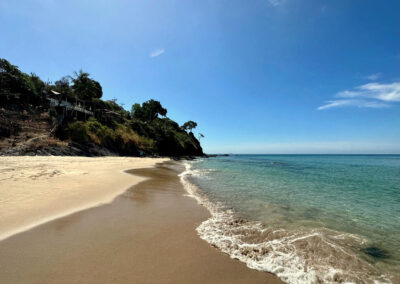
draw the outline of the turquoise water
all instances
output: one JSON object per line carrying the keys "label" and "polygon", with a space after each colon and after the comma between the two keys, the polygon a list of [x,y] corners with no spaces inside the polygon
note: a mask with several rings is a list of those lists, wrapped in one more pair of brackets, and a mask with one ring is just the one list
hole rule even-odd
{"label": "turquoise water", "polygon": [[260,221],[264,227],[294,231],[300,228],[304,230],[324,229],[351,234],[363,240],[358,242],[342,241],[340,244],[357,254],[360,259],[364,260],[380,273],[392,274],[400,268],[400,155],[235,155],[227,157],[207,158],[191,164],[194,173],[189,180],[199,186],[212,202],[221,203],[226,210],[231,209],[236,215],[251,221]]}

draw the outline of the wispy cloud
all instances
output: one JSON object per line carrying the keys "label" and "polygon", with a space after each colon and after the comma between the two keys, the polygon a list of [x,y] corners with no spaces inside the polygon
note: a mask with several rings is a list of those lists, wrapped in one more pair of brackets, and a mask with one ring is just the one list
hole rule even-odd
{"label": "wispy cloud", "polygon": [[284,3],[286,1],[284,0],[268,0],[268,1],[272,6],[276,7]]}
{"label": "wispy cloud", "polygon": [[346,106],[353,106],[361,108],[379,108],[388,107],[389,105],[385,103],[363,100],[355,100],[351,99],[349,100],[336,100],[328,101],[326,104],[319,107],[316,109],[320,110],[337,107]]}
{"label": "wispy cloud", "polygon": [[374,83],[366,84],[356,87],[351,90],[342,91],[336,94],[335,97],[340,99],[337,99],[328,101],[323,105],[318,107],[317,110],[322,110],[330,108],[346,106],[353,106],[361,108],[381,108],[390,106],[391,103],[400,102],[400,82],[396,82],[388,84]]}
{"label": "wispy cloud", "polygon": [[337,94],[338,97],[349,98],[360,97],[374,99],[391,102],[400,102],[400,82],[393,82],[395,83],[388,84],[374,83],[370,83],[356,87],[351,91],[344,91]]}
{"label": "wispy cloud", "polygon": [[380,78],[381,77],[381,73],[376,73],[374,74],[373,74],[366,76],[366,79],[373,81],[374,81]]}
{"label": "wispy cloud", "polygon": [[165,49],[161,48],[159,48],[154,50],[148,55],[152,58],[157,57],[164,53],[165,53]]}

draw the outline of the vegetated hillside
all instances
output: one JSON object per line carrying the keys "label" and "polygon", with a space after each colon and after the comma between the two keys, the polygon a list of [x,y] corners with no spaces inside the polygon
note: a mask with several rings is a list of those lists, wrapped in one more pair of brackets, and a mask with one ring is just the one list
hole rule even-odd
{"label": "vegetated hillside", "polygon": [[166,116],[168,111],[158,101],[150,100],[141,104],[134,104],[129,112],[115,101],[105,101],[101,99],[103,94],[100,83],[90,78],[88,73],[80,71],[72,76],[64,77],[54,83],[46,83],[34,74],[27,75],[4,59],[0,59],[0,154],[20,155],[25,154],[80,155],[128,155],[132,156],[149,155],[178,156],[195,156],[204,155],[201,146],[191,130],[197,126],[196,122],[190,121],[181,126]]}

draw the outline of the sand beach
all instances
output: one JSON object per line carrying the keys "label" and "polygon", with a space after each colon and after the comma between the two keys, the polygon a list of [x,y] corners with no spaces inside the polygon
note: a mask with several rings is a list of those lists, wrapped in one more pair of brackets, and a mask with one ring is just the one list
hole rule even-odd
{"label": "sand beach", "polygon": [[28,229],[45,222],[91,207],[110,202],[119,194],[123,193],[129,187],[143,180],[143,178],[125,173],[125,169],[131,169],[151,167],[160,162],[168,160],[166,159],[107,157],[92,158],[57,156],[38,156],[34,157],[24,156],[17,157],[0,157],[0,240],[14,234]]}
{"label": "sand beach", "polygon": [[199,238],[194,228],[209,217],[209,212],[186,194],[178,176],[183,169],[182,165],[165,159],[107,157],[103,158],[59,157],[1,157],[0,200],[1,204],[0,279],[0,283],[282,283],[278,278],[271,274],[250,269],[244,264],[229,257]]}

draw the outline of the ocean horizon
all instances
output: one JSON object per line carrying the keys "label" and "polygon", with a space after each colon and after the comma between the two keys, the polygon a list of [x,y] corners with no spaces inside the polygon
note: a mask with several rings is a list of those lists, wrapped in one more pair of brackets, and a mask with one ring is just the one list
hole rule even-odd
{"label": "ocean horizon", "polygon": [[245,262],[249,267],[274,273],[287,283],[336,282],[374,283],[391,283],[397,278],[400,265],[400,200],[399,196],[400,174],[400,155],[396,154],[233,154],[229,156],[222,156],[186,162],[186,172],[181,176],[189,193],[210,210],[212,217],[201,224],[197,229],[200,237],[231,256]]}
{"label": "ocean horizon", "polygon": [[208,153],[208,155],[224,156],[400,156],[400,153],[366,153],[368,154],[360,153],[336,153],[338,154],[332,153],[315,153],[311,154],[303,153],[295,153],[297,154],[289,153],[253,153],[255,154],[249,153]]}

